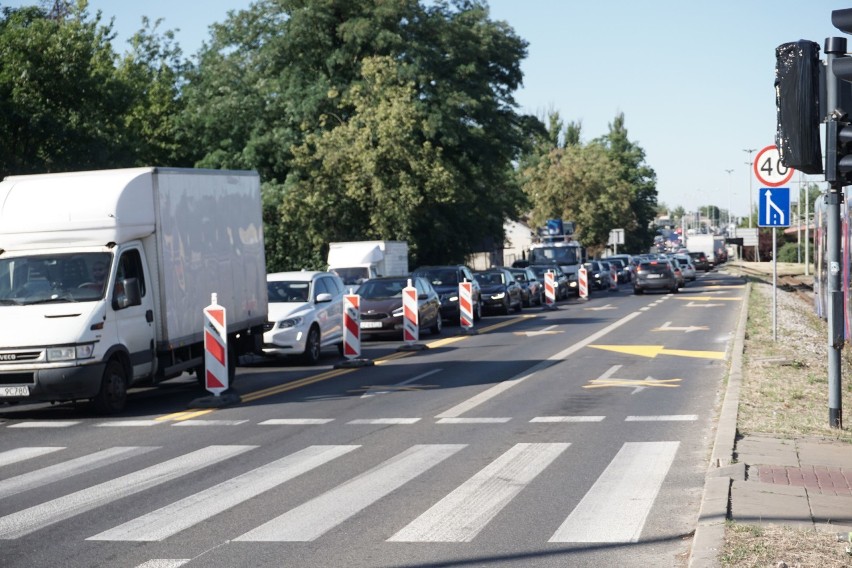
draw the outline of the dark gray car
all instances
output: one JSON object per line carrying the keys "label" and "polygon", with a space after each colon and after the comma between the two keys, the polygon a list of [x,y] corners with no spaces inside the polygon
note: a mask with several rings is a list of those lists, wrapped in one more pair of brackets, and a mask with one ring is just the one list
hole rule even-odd
{"label": "dark gray car", "polygon": [[647,290],[666,290],[672,293],[678,293],[678,283],[675,271],[669,260],[660,259],[643,261],[639,263],[633,285],[634,293],[638,295],[643,293]]}

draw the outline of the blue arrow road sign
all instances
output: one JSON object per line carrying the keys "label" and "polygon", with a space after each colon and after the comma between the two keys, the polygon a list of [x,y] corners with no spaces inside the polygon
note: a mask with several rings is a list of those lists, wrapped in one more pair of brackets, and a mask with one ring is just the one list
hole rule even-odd
{"label": "blue arrow road sign", "polygon": [[790,188],[782,187],[775,188],[762,188],[759,193],[758,227],[786,227],[790,226]]}

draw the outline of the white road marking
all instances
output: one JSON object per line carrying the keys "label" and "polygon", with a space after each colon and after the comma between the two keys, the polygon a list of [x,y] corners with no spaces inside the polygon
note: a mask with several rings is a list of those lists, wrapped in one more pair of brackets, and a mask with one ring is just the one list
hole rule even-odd
{"label": "white road marking", "polygon": [[347,422],[347,424],[356,425],[402,425],[413,424],[421,420],[421,418],[379,418],[377,419],[357,419]]}
{"label": "white road marking", "polygon": [[6,479],[0,480],[0,499],[37,487],[43,486],[56,481],[62,480],[138,455],[145,454],[157,447],[114,447],[76,458],[37,470]]}
{"label": "white road marking", "polygon": [[154,426],[164,423],[156,420],[115,420],[117,421],[104,422],[96,424],[97,427],[145,427]]}
{"label": "white road marking", "polygon": [[18,448],[11,450],[0,452],[0,466],[8,465],[37,457],[61,450],[66,449],[65,447],[27,447],[23,448]]}
{"label": "white road marking", "polygon": [[0,518],[0,539],[15,539],[121,498],[132,495],[190,473],[196,473],[200,469],[248,451],[257,446],[210,446],[170,460],[76,492],[23,510]]}
{"label": "white road marking", "polygon": [[248,472],[116,527],[91,537],[86,540],[115,541],[161,541],[275,487],[360,447],[356,445],[335,446],[312,446]]}
{"label": "white road marking", "polygon": [[335,419],[302,418],[294,418],[292,419],[270,419],[259,423],[259,425],[317,425],[326,424],[331,422]]}
{"label": "white road marking", "polygon": [[594,422],[601,422],[607,417],[603,416],[543,416],[541,417],[535,417],[529,421],[532,423],[571,423]]}
{"label": "white road marking", "polygon": [[248,420],[201,420],[189,419],[187,420],[175,422],[170,425],[175,426],[220,426],[239,425],[248,422]]}
{"label": "white road marking", "polygon": [[436,424],[482,424],[507,423],[513,419],[510,417],[495,417],[491,418],[487,417],[475,418],[465,418],[443,418],[438,420]]}
{"label": "white road marking", "polygon": [[79,421],[47,421],[43,422],[33,421],[28,421],[9,425],[8,428],[64,428],[76,425],[80,423]]}
{"label": "white road marking", "polygon": [[461,450],[466,445],[448,444],[444,445],[416,445],[349,481],[317,497],[238,537],[234,541],[306,542],[314,540],[375,502]]}
{"label": "white road marking", "polygon": [[615,329],[625,324],[641,314],[638,312],[634,312],[615,322],[558,353],[535,365],[522,375],[499,383],[484,391],[479,393],[444,412],[436,416],[436,418],[456,418],[533,376],[538,372],[545,369],[566,358],[589,344],[610,333]]}
{"label": "white road marking", "polygon": [[680,442],[647,442],[643,443],[625,443],[612,461],[579,503],[548,542],[578,542],[611,543],[638,542],[646,519],[678,449]]}
{"label": "white road marking", "polygon": [[469,542],[527,485],[569,447],[569,443],[518,443],[389,539],[392,542]]}

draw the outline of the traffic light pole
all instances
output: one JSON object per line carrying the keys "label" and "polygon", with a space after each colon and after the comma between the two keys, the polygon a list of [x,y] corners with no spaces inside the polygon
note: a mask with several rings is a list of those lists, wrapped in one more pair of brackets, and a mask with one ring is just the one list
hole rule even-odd
{"label": "traffic light pole", "polygon": [[841,352],[844,342],[844,302],[841,281],[841,232],[840,213],[843,200],[843,176],[837,171],[838,153],[838,134],[841,127],[836,110],[839,106],[840,81],[833,72],[833,63],[839,57],[843,57],[846,51],[846,39],[835,37],[825,39],[826,66],[826,100],[829,113],[826,124],[826,179],[829,183],[829,190],[826,196],[828,283],[827,295],[828,345],[829,427],[842,429],[841,377]]}

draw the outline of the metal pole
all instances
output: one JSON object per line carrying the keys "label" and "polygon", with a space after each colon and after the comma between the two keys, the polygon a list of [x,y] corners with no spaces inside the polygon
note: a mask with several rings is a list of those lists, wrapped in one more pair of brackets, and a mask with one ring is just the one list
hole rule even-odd
{"label": "metal pole", "polygon": [[773,292],[772,299],[772,333],[773,341],[777,341],[777,266],[776,243],[776,228],[772,227],[772,253],[773,275],[772,288]]}
{"label": "metal pole", "polygon": [[748,160],[746,163],[749,168],[748,172],[749,182],[749,209],[748,213],[749,217],[749,228],[752,229],[753,204],[752,195],[752,171],[751,171],[753,163],[751,160],[751,154],[757,151],[756,149],[744,149],[743,151],[748,154]]}
{"label": "metal pole", "polygon": [[847,39],[834,37],[825,39],[827,108],[830,114],[826,123],[826,179],[829,183],[829,191],[826,196],[828,283],[827,311],[828,327],[828,385],[829,427],[842,429],[841,373],[841,352],[844,342],[844,303],[841,279],[841,234],[840,209],[843,199],[843,182],[836,171],[838,122],[836,110],[839,104],[839,79],[834,75],[833,68],[834,61],[839,57],[845,57]]}
{"label": "metal pole", "polygon": [[805,276],[810,276],[809,244],[810,223],[809,202],[809,184],[806,184],[805,189],[805,247],[805,268],[804,272]]}

